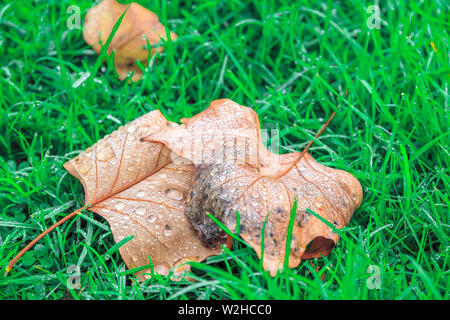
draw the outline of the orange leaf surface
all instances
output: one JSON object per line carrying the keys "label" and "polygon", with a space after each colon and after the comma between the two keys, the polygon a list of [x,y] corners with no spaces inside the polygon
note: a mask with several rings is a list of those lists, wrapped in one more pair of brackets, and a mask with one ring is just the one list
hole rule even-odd
{"label": "orange leaf surface", "polygon": [[[127,236],[134,235],[133,239],[129,241],[120,248],[120,253],[128,268],[140,267],[149,264],[148,255],[152,260],[155,272],[166,276],[170,268],[174,268],[175,273],[181,273],[186,267],[175,267],[187,261],[202,261],[208,256],[220,253],[220,244],[206,248],[192,230],[190,224],[184,214],[184,201],[193,173],[193,165],[185,161],[172,161],[170,150],[161,143],[140,141],[142,137],[176,125],[167,121],[159,111],[153,111],[127,124],[101,140],[64,165],[67,170],[83,184],[86,204],[91,204],[89,210],[97,213],[106,219],[110,225],[115,241],[118,242]],[[138,273],[144,277],[148,277],[148,269]]]}
{"label": "orange leaf surface", "polygon": [[[295,267],[304,259],[328,254],[339,237],[330,227],[306,211],[310,209],[338,228],[345,227],[362,200],[362,188],[357,179],[347,172],[324,166],[315,161],[309,153],[294,153],[279,155],[269,152],[262,143],[259,120],[257,114],[250,108],[242,106],[228,99],[213,101],[208,109],[189,119],[182,119],[182,125],[168,128],[150,135],[144,140],[161,142],[179,156],[187,159],[194,164],[195,172],[190,191],[188,195],[185,213],[198,232],[206,246],[214,245],[222,236],[222,231],[205,213],[211,213],[229,229],[235,232],[236,228],[237,210],[240,215],[240,236],[251,245],[258,255],[262,257],[261,236],[267,214],[268,216],[264,236],[264,246],[263,267],[273,275],[283,267],[290,212],[296,196],[298,200],[297,209],[290,246],[289,267]],[[308,253],[305,248],[312,242]]]}
{"label": "orange leaf surface", "polygon": [[[161,52],[164,48],[154,46],[162,40],[167,38],[165,28],[159,21],[158,17],[152,12],[136,3],[132,2],[111,42],[108,49],[109,55],[114,49],[114,64],[120,79],[123,80],[128,77],[128,72],[133,71],[132,81],[135,81],[141,78],[142,72],[136,63],[137,58],[144,66],[147,64],[148,54],[147,41],[152,45],[151,52],[152,57],[157,52]],[[105,44],[116,22],[129,5],[123,5],[114,0],[103,0],[96,6],[90,9],[85,18],[83,31],[83,35],[86,42],[93,47],[94,51],[98,54],[101,49],[101,45]],[[178,36],[174,33],[170,33],[170,39],[175,40]]]}

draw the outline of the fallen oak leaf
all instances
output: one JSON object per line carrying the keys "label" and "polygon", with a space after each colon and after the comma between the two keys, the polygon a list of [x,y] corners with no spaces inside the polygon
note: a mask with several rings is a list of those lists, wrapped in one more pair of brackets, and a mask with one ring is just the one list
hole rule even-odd
{"label": "fallen oak leaf", "polygon": [[[329,168],[319,164],[306,152],[277,155],[270,152],[263,146],[258,116],[251,108],[244,107],[228,99],[213,101],[206,110],[189,119],[182,119],[182,125],[164,130],[148,136],[144,140],[161,142],[178,155],[194,162],[195,172],[187,202],[185,213],[190,221],[199,232],[205,245],[212,245],[221,237],[223,232],[205,213],[210,213],[234,233],[236,229],[236,212],[240,213],[240,236],[249,243],[261,259],[261,234],[267,214],[269,214],[265,228],[263,266],[272,275],[282,268],[285,254],[286,238],[290,210],[296,197],[298,202],[290,246],[289,267],[296,267],[302,259],[327,255],[339,238],[328,225],[308,213],[306,209],[312,210],[339,229],[347,225],[353,213],[362,201],[362,188],[357,179],[345,171]],[[307,245],[312,242],[310,249],[306,252]]]}
{"label": "fallen oak leaf", "polygon": [[[267,189],[271,188],[271,195],[277,195],[276,188],[283,192],[281,187],[285,188],[290,203],[292,198],[284,176],[288,177],[294,167],[299,171],[303,170],[300,162],[310,156],[305,151],[301,154],[297,153],[279,156],[270,153],[262,146],[258,146],[261,142],[258,119],[255,113],[249,108],[242,107],[228,100],[220,100],[214,102],[206,111],[188,120],[184,119],[184,125],[177,127],[183,130],[194,130],[204,132],[199,136],[209,134],[209,139],[200,142],[200,146],[208,146],[208,154],[214,154],[222,148],[217,147],[228,142],[233,141],[239,148],[231,148],[232,152],[227,154],[218,153],[217,163],[211,165],[197,164],[195,168],[199,178],[194,177],[194,181],[186,209],[186,215],[190,218],[191,222],[197,218],[197,223],[192,223],[200,232],[209,247],[217,244],[223,237],[219,234],[214,234],[218,227],[211,224],[211,220],[205,221],[204,212],[211,212],[223,220],[231,230],[234,226],[233,214],[237,211],[246,213],[248,208],[247,193],[252,192],[251,197],[259,198],[261,193],[265,199],[260,198],[260,202],[271,200],[267,196]],[[329,230],[322,230],[324,225],[315,223],[305,227],[302,232],[297,232],[301,225],[297,218],[291,244],[292,248],[291,254],[295,259],[290,259],[290,267],[296,266],[305,255],[299,255],[310,241],[314,241],[311,248],[316,247],[316,251],[311,256],[328,253],[337,238],[335,234],[326,235]],[[275,206],[276,210],[275,220],[270,219],[266,228],[265,239],[269,230],[270,242],[268,247],[265,242],[266,252],[263,261],[263,265],[273,276],[280,267],[283,257],[286,226],[286,213],[281,207],[286,203],[280,203],[280,206]],[[240,234],[261,256],[259,239],[260,233],[261,221],[258,221],[258,215],[261,216],[261,212],[269,212],[277,202],[263,203],[264,209],[253,208],[253,215],[244,216]],[[361,188],[358,181],[345,172],[324,167],[324,171],[331,170],[333,174],[343,175],[344,183],[339,186],[345,190],[349,185],[355,187],[346,190],[352,197],[355,207],[359,206],[363,193],[358,194]],[[78,158],[76,165],[79,166],[78,173],[87,174],[92,170],[93,165],[84,158]],[[100,160],[113,158],[111,145],[103,145],[99,150]],[[234,177],[227,181],[224,172],[228,174],[238,172],[240,170],[246,174],[242,176]],[[252,163],[248,159],[252,159],[245,150],[252,150],[257,152],[256,162]],[[233,185],[227,186],[231,180],[236,180],[239,187],[245,186],[245,190],[236,191]],[[179,132],[168,123],[167,128],[162,132],[164,137],[170,132]],[[191,133],[186,136],[188,141],[195,142],[199,135]],[[116,180],[121,175],[117,174],[112,186],[109,190],[118,193],[122,191],[115,188]],[[226,202],[229,197],[228,191],[232,191],[232,196],[237,195],[240,196],[232,202]],[[136,127],[132,125],[125,131],[132,134],[136,131]],[[301,214],[305,223],[306,208],[315,207],[307,205]],[[223,156],[231,157],[232,163],[223,162]],[[86,191],[86,199],[90,199],[87,184],[83,183]],[[148,140],[153,141],[160,133],[156,132]],[[250,204],[255,207],[259,206],[257,198]],[[101,190],[95,186],[94,199]],[[223,134],[223,139],[218,139],[213,134],[215,129],[219,137]],[[345,196],[341,199],[345,205],[350,205]],[[349,219],[355,208],[348,207],[341,210],[350,209]],[[104,198],[94,200],[94,205],[101,202]],[[333,216],[333,212],[326,212],[325,217]],[[217,178],[219,182],[218,187],[225,186],[231,189],[217,188]],[[230,211],[230,203],[238,203]],[[301,190],[301,186],[293,186],[293,190],[298,192],[297,187]],[[285,197],[279,192],[278,197],[280,201]],[[247,110],[247,116],[243,117],[243,110]],[[178,150],[176,142],[171,148]],[[245,125],[245,130],[241,131],[243,121]],[[299,233],[304,239],[297,240]],[[204,178],[211,176],[216,179],[216,183],[213,179]],[[87,155],[92,152],[92,148],[87,150]],[[163,265],[162,270],[166,270],[168,265]],[[131,200],[124,197],[117,200]],[[338,191],[334,193],[338,196],[342,196]],[[95,159],[96,171],[97,173],[97,159]],[[125,149],[122,149],[121,161]],[[126,190],[129,185],[124,182]],[[317,207],[321,208],[322,204],[318,203]],[[98,210],[104,210],[104,207],[99,207]],[[192,259],[187,256],[181,259]],[[137,138],[132,140],[143,142]],[[178,161],[176,165],[184,165]],[[244,147],[244,151],[237,149]],[[187,152],[188,157],[193,155]],[[159,165],[158,159],[155,168]],[[238,129],[236,134],[233,129]],[[126,140],[127,134],[124,139],[124,145]],[[198,188],[198,193],[193,189]],[[103,197],[109,197],[109,193]],[[245,198],[243,204],[241,198]],[[125,132],[123,127],[120,131]],[[147,134],[151,132],[140,132]],[[231,149],[226,147],[225,151]],[[289,209],[288,205],[284,209]],[[320,201],[324,201],[323,197]]]}
{"label": "fallen oak leaf", "polygon": [[[128,8],[118,29],[114,35],[107,51],[110,55],[114,50],[114,64],[120,79],[123,80],[127,78],[129,72],[133,72],[132,81],[138,81],[142,76],[142,72],[136,62],[137,59],[146,67],[149,54],[148,43],[152,46],[150,51],[151,57],[157,52],[162,52],[163,48],[161,45],[157,46],[162,40],[166,40],[167,36],[165,28],[159,21],[158,17],[152,12],[136,3],[132,3],[129,5],[123,5],[114,0],[103,0],[96,6],[90,9],[85,18],[83,31],[83,35],[86,42],[93,47],[94,51],[99,54],[101,50],[101,46],[105,43],[112,31],[115,24],[124,11]],[[173,40],[177,39],[177,35],[171,31],[169,37]]]}

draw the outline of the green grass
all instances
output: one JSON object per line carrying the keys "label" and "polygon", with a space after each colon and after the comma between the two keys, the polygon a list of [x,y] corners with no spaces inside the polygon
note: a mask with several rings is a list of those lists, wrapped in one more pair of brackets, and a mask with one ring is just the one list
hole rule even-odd
{"label": "green grass", "polygon": [[[180,36],[176,43],[168,43],[164,52],[148,69],[142,81],[131,83],[119,81],[109,58],[94,77],[79,81],[83,74],[94,69],[97,57],[83,39],[81,30],[68,30],[66,8],[72,4],[79,4],[83,18],[92,1],[2,1],[0,8],[0,299],[236,299],[448,299],[450,290],[449,263],[449,74],[449,13],[445,1],[380,1],[382,17],[381,29],[368,29],[366,8],[373,3],[361,1],[186,1],[138,1],[159,16],[163,23]],[[203,263],[193,263],[194,282],[177,282],[158,276],[141,283],[128,274],[115,246],[108,224],[98,215],[88,212],[63,225],[46,237],[21,259],[6,278],[3,274],[10,259],[39,233],[84,203],[82,185],[61,168],[64,163],[120,125],[154,109],[160,109],[169,120],[176,121],[204,110],[212,100],[226,97],[256,110],[264,127],[279,127],[283,152],[301,151],[335,109],[338,113],[328,128],[309,151],[320,163],[349,171],[358,178],[364,188],[364,200],[346,228],[341,231],[341,240],[329,256],[303,263],[272,278],[262,270],[255,253],[242,243]],[[66,285],[71,273],[70,265],[81,266],[81,290],[68,290]],[[372,270],[380,271],[380,289],[370,289]]]}

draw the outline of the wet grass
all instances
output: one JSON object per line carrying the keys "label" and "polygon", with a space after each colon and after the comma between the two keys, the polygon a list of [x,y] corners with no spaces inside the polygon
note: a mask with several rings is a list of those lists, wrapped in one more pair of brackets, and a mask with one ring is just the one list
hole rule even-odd
{"label": "wet grass", "polygon": [[[164,24],[180,36],[176,43],[167,45],[165,51],[147,71],[142,81],[131,83],[119,81],[109,59],[92,78],[85,75],[95,69],[97,56],[85,43],[80,29],[69,30],[66,26],[68,1],[6,1],[0,8],[0,299],[290,299],[447,299],[449,294],[449,197],[448,41],[449,19],[445,1],[396,1],[381,5],[381,29],[369,29],[367,25],[369,1],[220,1],[200,2],[172,0],[169,4],[162,1],[138,1],[158,15]],[[341,240],[329,256],[303,263],[272,278],[263,270],[254,252],[242,243],[202,263],[193,263],[193,283],[185,280],[178,282],[156,275],[150,280],[139,282],[127,271],[114,243],[109,226],[100,216],[87,212],[63,225],[46,237],[22,258],[7,277],[2,276],[9,260],[42,231],[84,203],[81,184],[65,172],[61,165],[121,125],[151,110],[160,109],[169,120],[176,121],[204,110],[212,100],[225,97],[256,109],[265,128],[279,128],[282,152],[301,151],[334,110],[338,112],[332,123],[310,150],[320,163],[349,171],[358,178],[364,189],[364,200],[347,227],[341,230]],[[74,265],[80,266],[80,289],[68,290],[67,285],[75,274]],[[79,1],[82,17],[91,5],[91,1]]]}

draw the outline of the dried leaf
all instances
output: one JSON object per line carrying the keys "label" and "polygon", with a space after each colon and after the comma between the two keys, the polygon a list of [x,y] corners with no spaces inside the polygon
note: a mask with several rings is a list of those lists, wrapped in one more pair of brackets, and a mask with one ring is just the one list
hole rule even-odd
{"label": "dried leaf", "polygon": [[[222,231],[205,213],[211,213],[229,229],[235,232],[237,219],[236,211],[240,212],[240,236],[251,245],[261,258],[261,235],[267,214],[269,214],[265,228],[263,266],[272,276],[283,267],[287,231],[291,209],[295,198],[299,198],[290,247],[289,267],[296,267],[302,259],[328,254],[339,237],[330,227],[306,211],[310,209],[339,229],[347,225],[351,217],[362,201],[362,188],[357,179],[347,172],[323,166],[315,161],[309,154],[293,153],[281,155],[272,154],[263,146],[258,115],[250,108],[244,107],[230,100],[225,99],[212,102],[209,108],[189,119],[182,119],[182,125],[166,129],[150,135],[144,140],[161,142],[178,155],[192,161],[195,167],[195,173],[190,192],[187,198],[186,215],[199,232],[205,245],[213,245],[222,235]],[[305,252],[309,242],[313,242],[309,250]]]}
{"label": "dried leaf", "polygon": [[[166,33],[165,28],[159,21],[158,17],[152,12],[136,3],[131,3],[122,21],[109,46],[108,51],[109,55],[114,49],[114,64],[120,79],[123,80],[128,77],[128,72],[133,71],[132,81],[135,81],[141,78],[142,72],[136,63],[137,58],[145,67],[147,64],[148,54],[147,41],[152,45],[151,52],[152,57],[156,52],[160,52],[163,50],[162,46],[156,46],[162,39],[166,40]],[[103,0],[96,6],[90,9],[85,17],[83,35],[85,40],[98,54],[101,49],[101,45],[106,42],[116,22],[129,5],[123,5],[114,0]],[[175,40],[178,36],[174,33],[170,33],[170,39]]]}
{"label": "dried leaf", "polygon": [[[63,166],[84,185],[85,202],[91,204],[90,210],[96,212],[107,220],[110,225],[115,241],[118,242],[130,235],[134,235],[133,239],[122,246],[119,250],[128,268],[140,267],[149,264],[148,256],[150,256],[156,273],[167,275],[169,269],[187,261],[202,261],[208,256],[220,253],[218,245],[206,248],[191,229],[190,224],[184,214],[184,201],[193,173],[193,165],[179,158],[171,159],[171,151],[161,143],[140,141],[142,137],[176,125],[167,121],[159,111],[153,111],[131,122],[105,137]],[[175,268],[175,273],[181,273],[185,268]],[[143,270],[140,274],[149,272],[149,270]]]}

